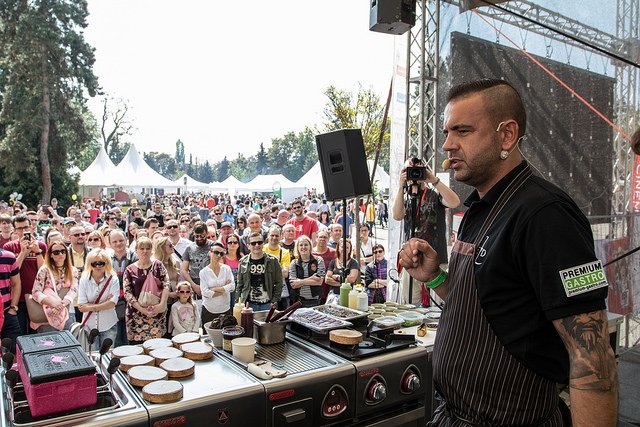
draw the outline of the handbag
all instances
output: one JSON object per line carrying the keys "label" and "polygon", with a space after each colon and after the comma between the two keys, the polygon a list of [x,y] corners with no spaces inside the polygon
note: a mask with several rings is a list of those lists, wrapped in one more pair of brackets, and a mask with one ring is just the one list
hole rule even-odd
{"label": "handbag", "polygon": [[138,302],[141,306],[146,307],[153,306],[156,313],[163,313],[166,309],[166,304],[160,307],[161,298],[163,289],[162,289],[160,280],[154,276],[153,271],[157,264],[155,262],[150,269],[144,282],[138,298]]}
{"label": "handbag", "polygon": [[[82,323],[74,322],[71,326],[70,331],[73,336],[77,339],[84,351],[90,351],[89,336],[89,332],[86,328],[86,324],[88,320],[93,312],[88,312]],[[94,304],[98,303],[104,293],[108,287],[111,280],[112,276],[110,276],[94,302]]]}
{"label": "handbag", "polygon": [[[34,323],[39,324],[47,324],[48,322],[47,316],[45,314],[43,306],[33,298],[32,294],[25,294],[25,301],[27,309],[29,320]],[[70,288],[62,288],[57,293],[60,299],[64,299]]]}

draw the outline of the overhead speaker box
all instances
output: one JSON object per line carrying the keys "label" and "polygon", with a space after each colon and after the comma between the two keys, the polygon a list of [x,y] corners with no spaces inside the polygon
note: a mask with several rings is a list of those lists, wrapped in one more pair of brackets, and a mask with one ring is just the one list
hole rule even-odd
{"label": "overhead speaker box", "polygon": [[330,200],[335,200],[371,194],[372,190],[367,165],[363,139],[360,129],[344,129],[315,136],[326,198]]}
{"label": "overhead speaker box", "polygon": [[370,0],[370,30],[372,31],[397,35],[403,34],[410,30],[415,24],[415,18],[416,0]]}

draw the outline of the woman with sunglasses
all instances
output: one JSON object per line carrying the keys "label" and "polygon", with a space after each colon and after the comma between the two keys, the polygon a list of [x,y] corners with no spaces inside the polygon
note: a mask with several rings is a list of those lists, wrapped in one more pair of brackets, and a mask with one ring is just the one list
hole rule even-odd
{"label": "woman with sunglasses", "polygon": [[174,247],[169,238],[170,237],[161,237],[154,242],[154,258],[162,263],[167,270],[169,283],[169,295],[167,303],[167,318],[168,332],[169,334],[172,330],[169,320],[171,313],[171,307],[177,300],[179,296],[177,293],[177,286],[179,281],[180,271],[180,266],[177,257],[174,253]]}
{"label": "woman with sunglasses", "polygon": [[90,251],[86,259],[84,270],[80,279],[78,295],[78,310],[84,314],[81,322],[87,322],[85,326],[88,330],[97,329],[99,333],[92,350],[100,349],[104,340],[108,338],[115,342],[117,333],[117,324],[118,320],[115,308],[119,298],[120,288],[118,277],[113,268],[111,257],[105,249],[97,248]]}
{"label": "woman with sunglasses", "polygon": [[67,247],[62,241],[53,241],[49,246],[44,258],[44,262],[38,271],[33,285],[32,298],[42,306],[49,323],[40,323],[30,322],[30,327],[38,332],[44,332],[64,329],[69,330],[75,318],[75,313],[73,303],[77,294],[78,271],[72,266],[70,254]]}
{"label": "woman with sunglasses", "polygon": [[239,215],[235,220],[235,225],[236,233],[241,236],[243,236],[245,228],[247,227],[247,220],[246,216],[242,215]]}
{"label": "woman with sunglasses", "polygon": [[[226,244],[226,253],[224,257],[223,262],[230,267],[234,278],[234,282],[237,282],[237,274],[240,260],[244,255],[241,250],[240,242],[240,238],[237,234],[233,233],[226,237],[226,242],[221,243]],[[230,308],[231,310],[236,299],[236,292],[234,289],[230,295]]]}
{"label": "woman with sunglasses", "polygon": [[[138,260],[126,268],[123,278],[124,297],[127,302],[126,313],[126,322],[129,344],[139,344],[148,339],[163,337],[167,330],[167,322],[164,312],[169,294],[169,283],[167,270],[161,262],[152,259],[152,240],[145,236],[138,237],[136,252]],[[142,306],[138,300],[143,286],[149,275],[153,275],[155,283],[159,283],[158,287],[161,292],[161,300],[157,306]]]}
{"label": "woman with sunglasses", "polygon": [[373,246],[374,260],[366,266],[365,273],[365,282],[369,299],[369,304],[376,303],[384,303],[386,299],[387,276],[388,268],[387,261],[385,257],[385,248],[380,244],[378,243]]}
{"label": "woman with sunglasses", "polygon": [[214,242],[209,249],[210,263],[199,272],[201,292],[203,298],[201,319],[203,324],[213,320],[221,314],[230,314],[231,299],[230,296],[235,289],[235,281],[230,267],[223,262],[226,252],[224,246],[219,242]]}
{"label": "woman with sunglasses", "polygon": [[[96,249],[106,249],[106,245],[105,240],[103,236],[100,232],[96,230],[89,233],[86,239],[89,250]],[[85,261],[85,267],[86,265],[86,259]]]}
{"label": "woman with sunglasses", "polygon": [[235,219],[234,207],[230,204],[226,204],[223,214],[224,221],[225,221],[229,222],[233,224]]}

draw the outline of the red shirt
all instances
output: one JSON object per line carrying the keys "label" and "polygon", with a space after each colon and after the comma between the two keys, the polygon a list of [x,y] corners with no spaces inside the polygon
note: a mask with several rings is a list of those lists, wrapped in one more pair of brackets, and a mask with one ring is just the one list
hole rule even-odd
{"label": "red shirt", "polygon": [[[23,261],[20,271],[21,286],[20,303],[25,301],[24,295],[28,293],[32,293],[33,286],[38,270],[36,255],[34,253],[30,253]],[[17,258],[21,251],[21,248],[19,240],[14,240],[5,244],[3,248],[14,253]],[[45,254],[47,249],[46,245],[42,242],[38,242],[40,250]]]}
{"label": "red shirt", "polygon": [[295,216],[286,223],[293,224],[296,229],[296,239],[302,235],[306,235],[310,238],[312,238],[312,234],[318,232],[318,226],[317,221],[305,215],[302,221],[299,221],[296,216]]}
{"label": "red shirt", "polygon": [[91,224],[95,224],[97,218],[100,214],[100,210],[96,208],[92,208],[87,210],[88,212],[91,216],[90,222]]}

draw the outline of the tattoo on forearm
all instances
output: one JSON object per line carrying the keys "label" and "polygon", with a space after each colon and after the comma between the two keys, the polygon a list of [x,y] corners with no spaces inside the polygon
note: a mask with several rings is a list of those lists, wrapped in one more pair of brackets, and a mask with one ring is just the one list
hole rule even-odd
{"label": "tattoo on forearm", "polygon": [[562,338],[568,351],[571,362],[571,378],[570,387],[580,389],[606,392],[616,385],[616,372],[615,359],[608,340],[607,329],[606,312],[598,311],[568,317],[556,322],[556,327]]}

